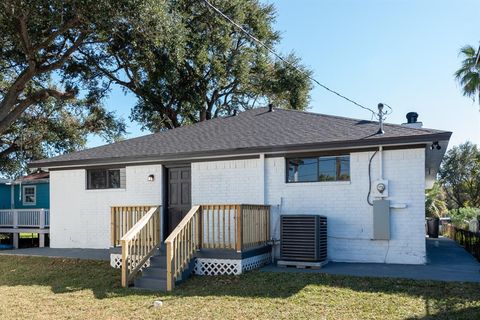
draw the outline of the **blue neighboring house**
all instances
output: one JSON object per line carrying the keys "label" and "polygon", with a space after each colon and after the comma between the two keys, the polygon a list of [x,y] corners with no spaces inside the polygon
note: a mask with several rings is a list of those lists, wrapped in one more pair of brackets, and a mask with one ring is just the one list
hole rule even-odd
{"label": "blue neighboring house", "polygon": [[6,180],[0,180],[0,209],[49,209],[50,205],[49,190],[49,172],[38,172],[12,181]]}
{"label": "blue neighboring house", "polygon": [[19,238],[21,233],[36,233],[39,237],[39,246],[44,248],[46,236],[49,234],[49,209],[50,205],[49,184],[49,172],[39,172],[14,180],[10,180],[0,179],[0,233],[7,234],[13,234],[13,246],[0,244],[0,249],[19,248]]}

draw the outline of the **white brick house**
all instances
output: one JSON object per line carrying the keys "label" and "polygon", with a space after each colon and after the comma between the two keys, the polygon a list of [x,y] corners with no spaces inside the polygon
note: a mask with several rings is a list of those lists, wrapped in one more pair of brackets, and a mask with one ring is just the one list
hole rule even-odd
{"label": "white brick house", "polygon": [[[162,239],[166,238],[192,206],[214,204],[261,204],[270,206],[269,237],[281,241],[279,215],[300,214],[324,215],[328,220],[328,259],[332,261],[422,264],[426,262],[424,219],[424,192],[435,176],[448,143],[450,132],[399,125],[385,124],[385,134],[376,134],[379,125],[375,122],[293,111],[261,108],[242,113],[233,117],[218,119],[53,158],[34,162],[30,166],[50,170],[51,228],[51,248],[110,248],[112,236],[110,208],[116,206],[162,206]],[[368,203],[378,198],[373,182],[380,179],[388,180],[388,197],[383,197],[390,201],[389,239],[374,240],[373,228],[373,207]],[[275,251],[278,257],[279,250],[277,245]]]}

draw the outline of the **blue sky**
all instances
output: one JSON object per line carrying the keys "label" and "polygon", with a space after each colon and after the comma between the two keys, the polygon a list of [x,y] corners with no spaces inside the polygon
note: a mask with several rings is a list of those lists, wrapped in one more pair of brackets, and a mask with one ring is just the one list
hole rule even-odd
{"label": "blue sky", "polygon": [[[453,77],[453,73],[460,66],[461,59],[458,55],[459,48],[466,44],[477,46],[480,40],[480,0],[437,0],[433,1],[403,0],[370,0],[366,1],[352,0],[333,1],[305,0],[278,0],[267,2],[274,3],[277,9],[277,20],[275,28],[282,33],[282,42],[277,48],[280,53],[295,52],[312,71],[317,80],[366,106],[375,108],[378,102],[387,102],[394,110],[386,122],[403,123],[407,112],[416,111],[425,127],[454,131],[450,146],[469,140],[480,145],[480,105],[463,96]],[[312,97],[310,111],[364,119],[371,119],[369,113],[316,86],[311,93]],[[148,132],[141,132],[138,125],[127,120],[135,99],[132,95],[125,95],[117,87],[106,102],[109,109],[114,110],[128,122],[129,137],[139,136]],[[99,138],[91,138],[88,146],[104,144]]]}

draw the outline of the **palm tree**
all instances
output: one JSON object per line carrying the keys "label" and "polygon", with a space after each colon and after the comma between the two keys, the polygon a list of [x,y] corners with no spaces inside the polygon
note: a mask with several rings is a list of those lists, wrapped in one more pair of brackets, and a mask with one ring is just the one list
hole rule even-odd
{"label": "palm tree", "polygon": [[455,73],[455,77],[462,87],[463,95],[471,98],[474,102],[478,95],[479,102],[480,104],[480,46],[477,51],[473,46],[467,45],[461,48],[459,55],[463,56],[462,66]]}
{"label": "palm tree", "polygon": [[446,198],[445,193],[440,183],[437,180],[431,189],[427,190],[425,200],[425,205],[426,215],[429,217],[441,217],[446,214],[448,210],[445,201]]}

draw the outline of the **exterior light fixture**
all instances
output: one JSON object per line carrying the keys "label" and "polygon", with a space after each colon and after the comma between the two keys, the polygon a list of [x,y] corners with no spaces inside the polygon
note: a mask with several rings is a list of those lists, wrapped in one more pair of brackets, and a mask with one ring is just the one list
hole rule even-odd
{"label": "exterior light fixture", "polygon": [[438,141],[435,141],[435,143],[434,141],[430,147],[431,150],[437,149],[438,150],[442,149],[441,148],[441,146],[440,146]]}
{"label": "exterior light fixture", "polygon": [[147,179],[149,182],[153,182],[155,180],[155,176],[152,174],[150,174]]}

